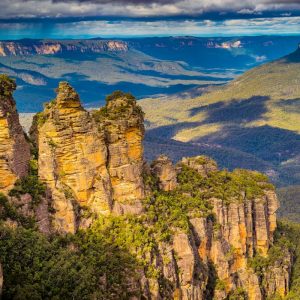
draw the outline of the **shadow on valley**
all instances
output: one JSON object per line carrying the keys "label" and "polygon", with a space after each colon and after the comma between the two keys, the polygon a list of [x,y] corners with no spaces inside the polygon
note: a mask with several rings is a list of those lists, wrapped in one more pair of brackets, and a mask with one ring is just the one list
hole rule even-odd
{"label": "shadow on valley", "polygon": [[[155,146],[151,145],[149,152],[154,152],[159,148],[161,152],[168,153],[175,161],[181,158],[178,156],[188,156],[189,152],[195,155],[206,154],[216,159],[220,166],[231,169],[239,167],[242,168],[253,169],[265,172],[275,181],[280,181],[290,183],[296,183],[300,181],[296,171],[286,164],[281,164],[297,156],[300,148],[300,139],[298,134],[292,131],[269,126],[247,127],[248,123],[258,120],[267,112],[266,104],[270,97],[262,96],[255,96],[245,100],[233,100],[229,102],[220,102],[204,106],[190,110],[190,116],[194,117],[201,112],[205,112],[206,116],[205,120],[200,122],[183,122],[147,130],[146,142],[156,144]],[[201,132],[201,137],[192,139],[189,143],[174,144],[173,138],[182,130],[181,137],[185,134],[183,130],[191,130],[208,124],[217,124],[222,126],[217,132],[209,133]],[[282,100],[278,105],[283,106],[286,112],[298,105],[300,99],[290,99],[288,100]],[[170,145],[170,149],[162,142],[157,142],[157,137],[164,140]],[[181,155],[175,154],[176,150]],[[154,155],[148,154],[149,157]]]}
{"label": "shadow on valley", "polygon": [[266,96],[253,96],[252,98],[240,100],[234,99],[229,102],[219,102],[212,104],[195,108],[190,110],[190,117],[194,116],[202,112],[206,112],[208,115],[204,123],[234,122],[250,122],[260,118],[263,114],[267,112],[266,103],[270,98]]}
{"label": "shadow on valley", "polygon": [[250,127],[249,128],[236,125],[230,125],[223,128],[223,129],[213,134],[197,139],[197,142],[212,144],[217,144],[222,146],[231,147],[247,153],[252,154],[264,160],[274,163],[281,163],[297,155],[300,148],[300,140],[299,135],[291,131],[270,126]]}
{"label": "shadow on valley", "polygon": [[298,99],[288,99],[286,100],[284,99],[277,103],[276,104],[277,106],[281,108],[287,113],[300,113],[300,98],[296,98]]}

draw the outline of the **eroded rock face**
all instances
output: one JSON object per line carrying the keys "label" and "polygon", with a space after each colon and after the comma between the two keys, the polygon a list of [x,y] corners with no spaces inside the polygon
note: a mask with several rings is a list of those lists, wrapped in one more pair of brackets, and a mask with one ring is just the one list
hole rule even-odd
{"label": "eroded rock face", "polygon": [[108,151],[108,169],[110,176],[113,194],[113,211],[118,214],[131,213],[136,214],[142,211],[141,201],[145,196],[145,190],[143,178],[143,148],[142,141],[144,137],[144,133],[143,114],[135,99],[130,95],[117,92],[108,99],[106,107],[103,110],[103,114],[99,119],[100,124],[102,124],[105,132],[106,140]]}
{"label": "eroded rock face", "polygon": [[170,191],[175,189],[177,185],[177,173],[175,167],[172,163],[172,162],[167,156],[163,155],[160,155],[151,165],[151,171],[159,180],[159,188],[164,191]]}
{"label": "eroded rock face", "polygon": [[271,297],[278,293],[282,298],[286,296],[289,290],[290,286],[291,267],[292,267],[291,262],[293,259],[288,251],[285,251],[284,255],[282,260],[275,261],[275,264],[269,267],[265,275],[265,288],[267,297]]}
{"label": "eroded rock face", "polygon": [[57,97],[36,120],[38,124],[36,137],[38,146],[39,156],[39,178],[46,184],[52,195],[53,203],[53,207],[56,211],[54,221],[54,226],[58,231],[67,232],[75,232],[79,213],[78,209],[86,209],[97,214],[110,212],[111,206],[111,188],[109,175],[106,167],[107,161],[107,151],[104,139],[104,133],[99,130],[98,126],[88,112],[82,108],[78,95],[69,84],[62,82],[57,90]]}
{"label": "eroded rock face", "polygon": [[12,94],[16,87],[15,82],[4,75],[0,75],[0,80],[0,179],[0,192],[7,193],[13,186],[16,180],[21,177],[26,176],[28,172],[28,168],[30,157],[30,148],[25,138],[25,135],[19,121],[19,117],[16,108],[16,104],[13,98]]}

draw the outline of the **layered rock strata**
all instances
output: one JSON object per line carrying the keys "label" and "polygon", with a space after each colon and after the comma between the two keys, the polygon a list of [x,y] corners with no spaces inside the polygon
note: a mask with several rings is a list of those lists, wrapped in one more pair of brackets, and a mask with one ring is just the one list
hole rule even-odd
{"label": "layered rock strata", "polygon": [[111,187],[109,175],[106,167],[107,161],[107,150],[104,139],[104,133],[98,130],[98,126],[88,112],[83,109],[80,103],[79,96],[69,84],[61,82],[57,90],[57,98],[51,103],[49,103],[44,112],[38,115],[36,120],[37,124],[37,142],[39,154],[39,177],[47,186],[51,193],[55,215],[54,227],[59,231],[66,232],[75,232],[78,224],[79,210],[87,210],[93,213],[108,213],[111,208]]}
{"label": "layered rock strata", "polygon": [[143,116],[133,97],[123,94],[116,94],[108,101],[106,106],[99,111],[92,114],[83,109],[80,103],[79,96],[69,84],[61,82],[57,90],[57,97],[47,105],[44,111],[36,116],[34,124],[31,130],[31,135],[37,146],[39,154],[38,164],[39,177],[47,186],[52,195],[53,206],[55,210],[54,227],[61,232],[75,232],[80,225],[85,226],[91,222],[85,219],[92,215],[107,214],[113,211],[117,214],[132,213],[140,213],[142,209],[141,201],[145,195],[143,179],[143,151],[142,140],[144,135]]}
{"label": "layered rock strata", "polygon": [[159,188],[164,191],[171,191],[175,189],[177,185],[177,173],[175,167],[172,163],[172,162],[167,156],[163,155],[160,155],[156,160],[152,162],[151,167],[151,172],[158,178],[159,182]]}
{"label": "layered rock strata", "polygon": [[145,190],[143,178],[143,167],[144,163],[143,154],[144,122],[143,113],[132,95],[117,92],[107,99],[107,103],[103,111],[102,118],[100,118],[100,123],[103,127],[105,132],[107,148],[109,153],[107,166],[109,171],[113,194],[113,200],[114,204],[113,209],[117,214],[132,213],[140,213],[142,210],[141,200],[145,197]]}
{"label": "layered rock strata", "polygon": [[0,179],[0,192],[6,194],[13,186],[16,180],[27,175],[28,171],[28,166],[30,158],[30,148],[28,143],[25,138],[25,135],[19,121],[19,117],[16,108],[16,104],[11,93],[17,88],[15,82],[11,79],[4,75],[0,75],[0,80]]}

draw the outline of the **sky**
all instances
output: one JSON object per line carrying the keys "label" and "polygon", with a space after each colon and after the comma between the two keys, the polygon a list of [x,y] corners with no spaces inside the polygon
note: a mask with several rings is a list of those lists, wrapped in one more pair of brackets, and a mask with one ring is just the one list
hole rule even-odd
{"label": "sky", "polygon": [[184,35],[205,36],[273,35],[300,35],[300,0],[163,0],[0,0],[0,39],[41,38],[83,38],[106,37],[130,37]]}

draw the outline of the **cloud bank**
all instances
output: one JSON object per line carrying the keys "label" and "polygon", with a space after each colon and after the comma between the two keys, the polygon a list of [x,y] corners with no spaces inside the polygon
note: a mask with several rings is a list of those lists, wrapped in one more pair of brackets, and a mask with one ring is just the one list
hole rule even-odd
{"label": "cloud bank", "polygon": [[238,19],[217,21],[209,20],[177,20],[141,21],[107,21],[103,20],[99,21],[79,21],[68,23],[61,22],[48,24],[43,22],[37,23],[0,23],[0,39],[41,38],[51,38],[55,39],[64,38],[86,38],[107,37],[111,38],[124,37],[159,36],[178,36],[182,35],[205,36],[232,36],[255,35],[299,35],[300,21],[300,17],[291,17],[287,18],[281,17],[280,18]]}
{"label": "cloud bank", "polygon": [[0,19],[23,18],[50,18],[73,17],[102,16],[150,17],[153,16],[173,16],[188,15],[193,16],[211,12],[225,13],[230,12],[250,14],[256,15],[265,11],[285,11],[287,12],[300,11],[300,0],[245,0],[241,1],[233,0],[1,0],[0,5]]}

